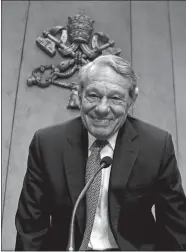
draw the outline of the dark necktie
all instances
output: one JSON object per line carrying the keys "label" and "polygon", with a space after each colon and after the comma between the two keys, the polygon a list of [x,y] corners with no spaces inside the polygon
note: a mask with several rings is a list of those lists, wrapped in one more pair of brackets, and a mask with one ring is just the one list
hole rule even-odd
{"label": "dark necktie", "polygon": [[[88,191],[87,190],[86,200],[87,212],[86,227],[83,240],[79,250],[83,251],[87,249],[90,238],[91,233],[95,216],[97,206],[99,197],[101,182],[101,171],[100,171],[95,178]],[[93,144],[91,148],[91,154],[88,159],[87,161],[86,170],[86,183],[100,167],[100,163],[101,159],[100,154],[101,149],[109,143],[106,141],[96,140]]]}

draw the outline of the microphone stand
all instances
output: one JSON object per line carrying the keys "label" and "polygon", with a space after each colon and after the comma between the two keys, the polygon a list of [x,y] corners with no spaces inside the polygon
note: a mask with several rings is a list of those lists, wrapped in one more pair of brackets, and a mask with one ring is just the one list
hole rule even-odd
{"label": "microphone stand", "polygon": [[98,173],[104,168],[106,168],[110,166],[112,162],[112,159],[110,157],[106,157],[101,160],[101,166],[95,173],[92,177],[87,183],[80,194],[74,206],[74,208],[72,214],[70,226],[69,233],[69,240],[67,248],[67,251],[75,251],[74,233],[74,223],[76,211],[79,204],[79,203],[85,195],[91,184],[95,178]]}

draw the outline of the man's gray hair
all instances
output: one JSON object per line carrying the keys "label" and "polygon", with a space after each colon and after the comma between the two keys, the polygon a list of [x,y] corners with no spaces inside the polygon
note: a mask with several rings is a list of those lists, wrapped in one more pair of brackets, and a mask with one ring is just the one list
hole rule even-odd
{"label": "man's gray hair", "polygon": [[94,61],[88,63],[82,67],[79,71],[79,76],[78,74],[79,80],[79,95],[81,95],[82,90],[85,84],[91,81],[91,76],[95,73],[93,65],[94,66],[101,66],[101,65],[110,67],[123,77],[129,79],[131,86],[129,92],[130,97],[133,98],[135,94],[139,93],[138,92],[137,83],[137,78],[134,71],[131,66],[129,62],[118,56],[112,55],[105,55],[97,57]]}

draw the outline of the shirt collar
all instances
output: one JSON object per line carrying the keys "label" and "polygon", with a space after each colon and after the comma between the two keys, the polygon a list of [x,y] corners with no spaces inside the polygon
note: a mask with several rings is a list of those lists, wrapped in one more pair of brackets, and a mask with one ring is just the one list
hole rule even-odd
{"label": "shirt collar", "polygon": [[[109,145],[112,149],[114,152],[116,141],[117,136],[118,134],[118,130],[114,135],[107,139],[107,140],[109,143]],[[90,151],[90,148],[95,140],[96,140],[96,138],[88,132],[88,147]]]}

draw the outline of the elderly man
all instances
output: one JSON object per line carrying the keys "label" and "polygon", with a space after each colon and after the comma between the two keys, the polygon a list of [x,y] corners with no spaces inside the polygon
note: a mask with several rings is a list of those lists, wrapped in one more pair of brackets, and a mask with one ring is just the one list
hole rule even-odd
{"label": "elderly man", "polygon": [[[81,107],[81,116],[63,124],[42,129],[36,132],[30,145],[27,170],[24,181],[16,216],[17,239],[16,244],[16,250],[67,250],[70,221],[74,204],[86,183],[100,166],[100,160],[106,156],[112,157],[113,162],[109,167],[99,172],[77,210],[75,225],[75,250],[186,250],[186,199],[182,188],[180,176],[176,161],[171,135],[164,131],[132,117],[128,115],[129,109],[133,106],[138,94],[138,89],[134,72],[129,63],[118,56],[108,55],[99,57],[82,68],[79,73],[79,95]],[[155,220],[151,210],[155,204]]]}

